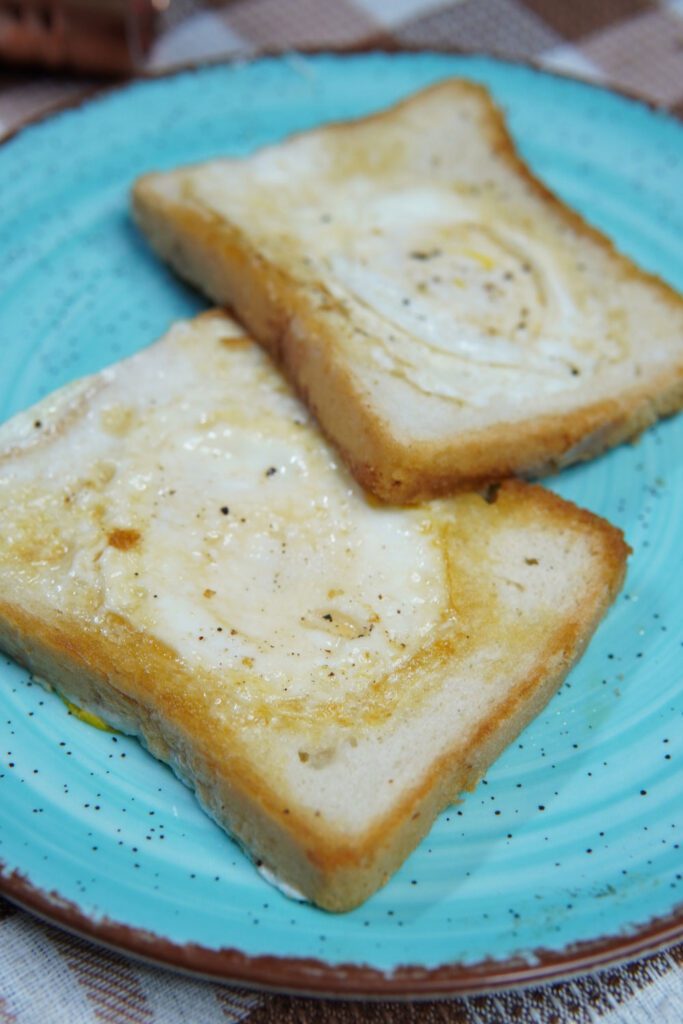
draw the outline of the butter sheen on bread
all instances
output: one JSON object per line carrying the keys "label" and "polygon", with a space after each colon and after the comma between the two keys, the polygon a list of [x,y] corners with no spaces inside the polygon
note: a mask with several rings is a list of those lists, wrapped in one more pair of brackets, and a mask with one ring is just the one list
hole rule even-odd
{"label": "butter sheen on bread", "polygon": [[267,148],[245,159],[224,159],[140,178],[132,192],[135,217],[156,252],[215,301],[232,307],[253,336],[275,356],[361,483],[383,499],[402,503],[458,490],[472,490],[512,475],[537,476],[594,456],[632,436],[683,405],[683,301],[669,286],[636,266],[540,183],[517,154],[502,115],[482,86],[452,79],[433,86],[393,108],[360,121],[326,126]]}
{"label": "butter sheen on bread", "polygon": [[307,413],[260,348],[224,314],[211,313],[175,326],[163,340],[128,360],[62,389],[0,428],[0,645],[69,700],[113,725],[136,735],[194,789],[207,811],[271,872],[323,908],[345,911],[363,901],[388,878],[428,830],[438,812],[479,779],[494,758],[545,704],[586,644],[622,582],[627,549],[617,529],[534,485],[506,483],[490,503],[474,493],[403,509],[371,503],[312,425]]}

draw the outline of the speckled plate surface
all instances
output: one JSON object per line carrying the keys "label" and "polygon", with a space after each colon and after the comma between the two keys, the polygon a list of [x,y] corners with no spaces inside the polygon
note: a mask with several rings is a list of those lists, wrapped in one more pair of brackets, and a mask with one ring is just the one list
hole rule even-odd
{"label": "speckled plate surface", "polygon": [[[245,857],[201,812],[190,793],[132,740],[88,728],[11,662],[0,662],[0,888],[27,906],[92,937],[151,959],[221,978],[311,992],[420,994],[474,990],[559,975],[641,952],[683,935],[683,784],[683,416],[652,429],[640,443],[565,473],[549,486],[623,526],[634,551],[625,590],[561,692],[462,805],[442,815],[430,835],[385,889],[354,913],[336,917],[290,901],[262,881]],[[225,153],[240,153],[321,121],[367,113],[441,77],[460,73],[488,84],[507,111],[522,152],[545,180],[645,266],[683,289],[683,125],[634,102],[593,87],[486,58],[405,54],[346,57],[290,57],[202,70],[132,85],[25,130],[0,149],[0,412],[4,418],[72,377],[97,369],[151,342],[175,318],[199,310],[203,303],[152,259],[127,218],[127,187],[138,173]]]}

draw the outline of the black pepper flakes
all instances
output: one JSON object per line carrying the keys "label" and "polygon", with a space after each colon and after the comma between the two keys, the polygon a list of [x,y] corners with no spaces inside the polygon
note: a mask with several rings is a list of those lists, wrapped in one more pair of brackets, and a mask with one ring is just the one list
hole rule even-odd
{"label": "black pepper flakes", "polygon": [[410,258],[415,260],[424,261],[429,260],[441,255],[441,250],[437,248],[428,251],[418,250],[414,250],[409,253]]}

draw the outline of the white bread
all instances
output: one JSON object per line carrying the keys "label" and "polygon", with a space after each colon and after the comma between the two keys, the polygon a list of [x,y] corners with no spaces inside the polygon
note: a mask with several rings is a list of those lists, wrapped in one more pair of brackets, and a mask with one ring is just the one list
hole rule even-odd
{"label": "white bread", "polygon": [[58,391],[0,428],[0,645],[74,704],[139,738],[193,787],[205,808],[269,871],[322,907],[340,911],[356,905],[384,882],[425,834],[438,811],[477,781],[495,756],[545,704],[587,642],[621,583],[627,550],[619,530],[536,486],[505,484],[491,502],[473,494],[403,509],[368,502],[261,349],[223,314],[210,313],[174,327],[164,340],[128,360]]}
{"label": "white bread", "polygon": [[227,159],[142,177],[133,188],[134,215],[157,253],[215,301],[232,308],[250,332],[277,359],[361,483],[383,499],[404,502],[461,489],[474,489],[511,475],[537,476],[598,454],[683,406],[683,301],[672,289],[616,252],[609,241],[547,191],[518,156],[501,114],[482,86],[453,79],[425,90],[390,110],[357,122],[322,127],[242,159]]}

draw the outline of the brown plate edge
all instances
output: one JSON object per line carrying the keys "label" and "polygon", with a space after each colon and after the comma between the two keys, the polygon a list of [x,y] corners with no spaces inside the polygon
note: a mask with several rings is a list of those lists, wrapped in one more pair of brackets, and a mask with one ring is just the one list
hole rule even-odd
{"label": "brown plate edge", "polygon": [[[558,951],[535,949],[530,958],[486,959],[476,964],[448,963],[432,969],[407,964],[387,973],[364,964],[330,964],[316,959],[245,954],[234,948],[211,949],[194,943],[177,944],[156,934],[105,918],[93,919],[56,892],[41,890],[16,870],[9,873],[0,860],[0,892],[14,904],[75,935],[157,967],[169,968],[205,980],[238,984],[258,990],[303,995],[367,999],[427,999],[526,987],[559,981],[649,955],[683,940],[683,904],[677,905],[670,914],[651,919],[631,933],[580,941]],[[377,37],[371,40],[338,47],[302,47],[295,50],[268,49],[179,64],[163,70],[143,72],[112,83],[86,87],[82,94],[71,97],[21,121],[0,138],[0,147],[30,127],[139,82],[160,80],[207,67],[248,63],[270,57],[408,53],[422,53],[491,58],[510,65],[525,67],[549,76],[577,82],[602,91],[615,93],[652,111],[683,122],[683,115],[621,86],[551,69],[534,60],[514,60],[500,53],[468,50],[450,46],[412,46]]]}
{"label": "brown plate edge", "polygon": [[574,943],[560,950],[534,949],[528,958],[521,955],[503,960],[487,959],[475,964],[448,963],[432,968],[405,964],[388,973],[364,964],[346,963],[334,964],[314,958],[246,954],[232,947],[213,949],[194,943],[178,944],[157,934],[106,918],[92,919],[75,904],[53,891],[42,890],[17,871],[7,872],[0,861],[0,892],[15,904],[50,923],[107,948],[158,967],[170,968],[205,980],[235,984],[259,990],[291,994],[352,999],[429,999],[526,987],[567,979],[591,971],[609,967],[655,953],[683,939],[683,902],[669,915],[653,918],[633,932]]}
{"label": "brown plate edge", "polygon": [[683,113],[609,80],[600,80],[544,66],[542,62],[531,58],[514,60],[502,52],[471,50],[450,45],[433,44],[428,47],[397,42],[389,37],[377,36],[366,41],[336,46],[303,46],[293,49],[263,48],[256,51],[237,51],[229,55],[178,63],[163,69],[139,70],[136,74],[112,81],[105,81],[100,84],[84,86],[83,92],[52,104],[48,108],[29,116],[0,135],[0,146],[12,140],[26,129],[112,93],[120,91],[136,83],[147,81],[155,81],[206,68],[250,63],[269,58],[291,58],[322,55],[349,56],[374,53],[393,54],[403,53],[449,55],[453,56],[491,58],[508,65],[522,67],[553,77],[575,82],[606,92],[611,92],[657,113],[683,123]]}

